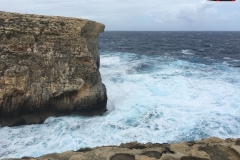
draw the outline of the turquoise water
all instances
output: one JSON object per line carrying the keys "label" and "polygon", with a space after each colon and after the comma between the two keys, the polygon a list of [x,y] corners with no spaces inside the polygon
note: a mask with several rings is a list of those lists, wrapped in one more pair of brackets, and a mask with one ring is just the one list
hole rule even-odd
{"label": "turquoise water", "polygon": [[[192,48],[187,49],[183,47],[179,49],[175,49],[175,53],[165,50],[158,53],[160,54],[146,54],[141,50],[141,54],[132,52],[118,52],[114,51],[114,45],[108,50],[103,45],[107,44],[101,39],[108,39],[104,36],[100,39],[101,65],[100,71],[103,83],[107,86],[108,102],[108,110],[103,116],[85,117],[78,116],[54,117],[50,117],[42,125],[33,125],[14,127],[4,127],[0,128],[0,158],[30,156],[36,157],[45,154],[55,152],[61,152],[69,150],[76,150],[82,147],[91,147],[107,145],[118,145],[123,142],[138,141],[144,143],[148,142],[163,143],[195,140],[215,136],[222,138],[229,138],[240,137],[240,68],[236,66],[240,61],[236,55],[235,59],[232,53],[227,56],[216,56],[216,58],[212,55],[207,56]],[[112,43],[109,37],[107,42]]]}

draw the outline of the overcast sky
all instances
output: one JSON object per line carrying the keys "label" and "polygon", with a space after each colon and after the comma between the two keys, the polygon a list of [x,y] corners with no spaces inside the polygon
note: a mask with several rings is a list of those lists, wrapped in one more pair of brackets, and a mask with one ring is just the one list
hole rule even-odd
{"label": "overcast sky", "polygon": [[50,0],[0,0],[0,10],[3,11],[38,14],[76,17],[94,20],[102,23],[106,25],[106,30],[150,31],[206,31],[217,31],[221,30],[226,31],[240,31],[240,0],[236,0],[235,2],[216,2],[201,0],[124,0]]}

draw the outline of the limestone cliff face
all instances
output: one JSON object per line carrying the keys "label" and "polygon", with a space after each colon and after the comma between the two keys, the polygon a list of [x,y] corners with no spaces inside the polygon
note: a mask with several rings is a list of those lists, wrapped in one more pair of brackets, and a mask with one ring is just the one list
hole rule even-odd
{"label": "limestone cliff face", "polygon": [[107,99],[105,86],[102,84],[99,71],[98,34],[104,31],[104,25],[99,23],[83,19],[60,17],[33,15],[0,12],[0,126],[36,123],[40,123],[45,120],[48,116],[55,115],[63,115],[71,113],[81,114],[88,112],[93,114],[98,113],[102,113],[106,108]]}

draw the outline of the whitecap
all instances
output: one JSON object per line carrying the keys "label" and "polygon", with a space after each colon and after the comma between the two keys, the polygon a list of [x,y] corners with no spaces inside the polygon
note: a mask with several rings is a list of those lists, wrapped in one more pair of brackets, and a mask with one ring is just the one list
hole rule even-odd
{"label": "whitecap", "polygon": [[188,50],[181,50],[181,53],[187,55],[194,55],[194,53],[192,51]]}
{"label": "whitecap", "polygon": [[[108,102],[108,111],[102,116],[87,117],[77,116],[53,117],[48,118],[42,125],[33,125],[14,127],[6,127],[0,128],[0,158],[19,158],[23,156],[32,156],[37,157],[47,153],[58,152],[58,153],[69,150],[76,150],[80,148],[101,146],[106,145],[118,145],[121,143],[132,141],[162,143],[195,140],[215,136],[222,138],[236,137],[240,137],[240,120],[239,116],[240,108],[240,81],[239,68],[230,67],[221,63],[217,63],[210,65],[192,63],[188,61],[178,60],[161,61],[165,57],[138,56],[140,55],[129,53],[107,53],[101,55],[101,65],[100,69],[103,82],[107,86]],[[143,64],[151,64],[151,66],[146,68],[144,72],[140,69],[136,70],[136,65]],[[133,69],[133,73],[128,71]]]}
{"label": "whitecap", "polygon": [[222,59],[227,60],[232,59],[229,57],[225,57]]}

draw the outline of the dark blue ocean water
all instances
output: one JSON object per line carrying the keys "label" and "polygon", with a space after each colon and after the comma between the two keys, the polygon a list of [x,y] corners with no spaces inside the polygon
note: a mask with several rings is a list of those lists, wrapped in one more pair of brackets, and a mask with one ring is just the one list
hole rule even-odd
{"label": "dark blue ocean water", "polygon": [[240,60],[240,32],[106,32],[101,34],[99,39],[100,43],[100,51],[102,54],[108,52],[113,53],[117,52],[128,53],[134,53],[138,55],[144,55],[152,57],[162,56],[167,55],[173,57],[177,59],[186,60],[190,62],[197,63],[211,64],[217,61],[222,61],[228,62],[233,66],[240,67],[240,64],[238,60]]}
{"label": "dark blue ocean water", "polygon": [[224,138],[229,138],[240,137],[240,32],[104,32],[99,36],[101,64],[100,70],[103,82],[106,84],[108,95],[108,110],[103,116],[85,117],[73,116],[67,117],[50,117],[41,125],[32,125],[16,127],[11,128],[7,127],[0,128],[0,158],[28,156],[39,156],[43,154],[54,152],[62,152],[68,150],[74,150],[84,147],[92,147],[106,145],[118,145],[123,142],[137,141],[145,143],[148,142],[163,143],[196,140],[213,136]]}

